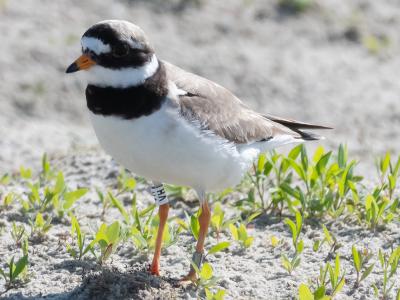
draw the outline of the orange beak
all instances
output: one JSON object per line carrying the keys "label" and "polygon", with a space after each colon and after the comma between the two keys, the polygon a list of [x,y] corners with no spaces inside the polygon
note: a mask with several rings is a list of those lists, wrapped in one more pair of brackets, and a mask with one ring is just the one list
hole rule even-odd
{"label": "orange beak", "polygon": [[71,73],[76,72],[82,70],[86,70],[96,64],[96,62],[91,59],[88,55],[84,54],[83,54],[73,63],[67,68],[66,73]]}

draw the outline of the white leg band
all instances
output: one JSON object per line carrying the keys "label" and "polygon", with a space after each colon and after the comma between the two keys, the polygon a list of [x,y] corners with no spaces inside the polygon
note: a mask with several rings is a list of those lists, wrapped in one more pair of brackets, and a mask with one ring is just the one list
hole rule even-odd
{"label": "white leg band", "polygon": [[152,186],[151,188],[151,192],[154,198],[156,205],[159,206],[165,204],[166,204],[169,202],[163,186],[162,184],[160,185]]}

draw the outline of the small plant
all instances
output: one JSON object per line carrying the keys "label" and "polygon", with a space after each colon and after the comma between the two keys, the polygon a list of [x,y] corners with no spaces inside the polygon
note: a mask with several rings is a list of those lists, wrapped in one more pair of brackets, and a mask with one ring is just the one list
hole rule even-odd
{"label": "small plant", "polygon": [[26,237],[26,233],[25,228],[23,224],[19,225],[17,225],[14,221],[12,224],[11,232],[11,236],[14,242],[17,247],[21,247],[22,244],[21,243],[24,239]]}
{"label": "small plant", "polygon": [[98,262],[103,265],[105,262],[116,249],[120,241],[121,241],[120,236],[120,225],[118,221],[117,221],[108,226],[104,222],[100,227],[95,237],[95,242],[100,248],[100,255],[97,256]]}
{"label": "small plant", "polygon": [[16,263],[15,261],[15,257],[12,257],[10,261],[7,264],[7,269],[9,270],[5,270],[0,268],[0,274],[4,279],[6,282],[6,290],[8,290],[16,286],[20,281],[21,274],[27,269],[28,265],[28,257],[29,256],[25,255],[24,256],[20,258]]}
{"label": "small plant", "polygon": [[331,294],[329,294],[333,297],[342,290],[343,287],[345,283],[345,273],[341,274],[340,265],[340,259],[338,254],[337,253],[335,260],[335,264],[333,268],[328,262],[327,264],[324,273],[323,278],[327,277],[326,276],[327,271],[329,275],[329,281],[331,285]]}
{"label": "small plant", "polygon": [[52,221],[51,217],[47,217],[46,221],[41,213],[37,213],[36,217],[35,217],[34,221],[30,220],[29,221],[31,228],[31,237],[36,237],[40,239],[43,239],[51,227],[51,221]]}
{"label": "small plant", "polygon": [[194,282],[195,286],[201,291],[205,290],[204,291],[206,295],[206,299],[210,299],[215,300],[223,299],[225,292],[224,290],[218,290],[215,294],[211,291],[215,286],[218,280],[218,278],[213,275],[213,270],[211,266],[208,262],[205,262],[202,266],[200,270],[195,263],[191,262],[191,264],[196,272],[197,278]]}
{"label": "small plant", "polygon": [[206,299],[209,300],[223,300],[225,296],[226,292],[225,290],[219,289],[216,292],[212,292],[210,289],[206,288],[205,287],[205,291]]}
{"label": "small plant", "polygon": [[298,292],[298,296],[299,300],[329,300],[332,298],[325,294],[326,290],[325,291],[325,286],[322,286],[314,291],[315,292],[311,292],[311,290],[309,286],[303,283],[304,284],[300,284]]}
{"label": "small plant", "polygon": [[371,258],[373,254],[368,254],[367,250],[363,252],[359,250],[358,251],[354,244],[352,247],[352,252],[353,264],[356,270],[357,277],[355,282],[354,287],[357,288],[363,280],[367,278],[372,271],[374,267],[374,263],[368,266],[366,265]]}
{"label": "small plant", "polygon": [[230,247],[230,243],[226,241],[225,242],[221,242],[211,247],[208,251],[206,257],[209,255],[214,254],[218,252],[220,252]]}
{"label": "small plant", "polygon": [[291,275],[294,270],[299,266],[301,261],[300,256],[304,248],[304,242],[300,238],[303,222],[302,216],[301,216],[300,212],[296,211],[296,223],[286,217],[285,222],[289,227],[292,234],[292,241],[295,252],[292,258],[290,259],[284,254],[282,254],[281,259],[282,265],[289,274]]}
{"label": "small plant", "polygon": [[14,193],[11,192],[4,196],[2,203],[0,205],[0,211],[3,210],[8,209],[14,201],[16,197],[15,197]]}
{"label": "small plant", "polygon": [[75,239],[74,244],[78,245],[78,250],[74,249],[73,246],[67,243],[67,252],[75,259],[81,260],[83,256],[89,252],[89,251],[93,252],[93,247],[96,242],[96,240],[92,240],[89,244],[86,245],[87,240],[85,234],[81,232],[80,224],[79,223],[75,216],[72,216],[71,221],[71,237]]}
{"label": "small plant", "polygon": [[8,185],[11,181],[11,176],[9,174],[5,174],[1,177],[0,178],[0,185]]}
{"label": "small plant", "polygon": [[379,261],[383,272],[383,276],[381,292],[378,288],[376,283],[372,285],[374,290],[375,296],[385,300],[390,298],[390,294],[395,284],[396,280],[392,280],[397,271],[399,265],[400,255],[400,247],[398,247],[389,253],[383,252],[380,248],[378,255]]}
{"label": "small plant", "polygon": [[323,244],[327,243],[330,247],[328,254],[328,257],[332,257],[336,252],[336,251],[342,247],[342,245],[338,242],[336,237],[332,234],[329,231],[324,224],[322,224],[324,236],[324,238],[321,242],[321,240],[316,240],[314,243],[313,248],[314,252],[316,252],[321,248]]}
{"label": "small plant", "polygon": [[229,224],[229,226],[233,239],[238,242],[242,248],[243,249],[249,248],[252,244],[254,239],[254,237],[249,236],[247,232],[246,227],[242,222],[238,227],[233,224]]}
{"label": "small plant", "polygon": [[228,228],[230,223],[231,224],[233,223],[238,220],[235,219],[225,220],[224,219],[225,214],[219,202],[214,205],[213,211],[212,209],[213,212],[210,223],[213,230],[216,234],[217,241],[219,241],[220,235],[220,233]]}
{"label": "small plant", "polygon": [[123,193],[127,192],[131,192],[135,189],[136,185],[136,181],[133,177],[129,176],[125,170],[123,169],[122,169],[119,174],[117,178],[117,183],[118,181],[117,187],[118,191],[117,196]]}

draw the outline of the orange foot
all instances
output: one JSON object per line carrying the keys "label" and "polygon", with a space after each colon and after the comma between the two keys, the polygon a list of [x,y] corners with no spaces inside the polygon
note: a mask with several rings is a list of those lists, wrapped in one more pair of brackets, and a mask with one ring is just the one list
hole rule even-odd
{"label": "orange foot", "polygon": [[193,271],[189,272],[189,274],[185,276],[180,279],[180,282],[186,282],[188,281],[195,282],[197,279],[196,273]]}
{"label": "orange foot", "polygon": [[158,276],[160,276],[159,268],[159,264],[158,263],[154,263],[154,261],[149,268],[149,272],[153,275]]}

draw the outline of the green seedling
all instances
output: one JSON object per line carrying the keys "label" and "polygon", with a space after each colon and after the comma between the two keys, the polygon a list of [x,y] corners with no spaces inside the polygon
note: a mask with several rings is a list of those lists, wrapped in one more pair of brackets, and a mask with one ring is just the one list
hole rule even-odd
{"label": "green seedling", "polygon": [[14,242],[17,247],[21,247],[22,243],[21,243],[24,239],[26,237],[26,233],[25,228],[23,224],[19,225],[17,225],[14,221],[12,224],[11,232],[11,236]]}
{"label": "green seedling", "polygon": [[[155,205],[151,205],[144,209],[139,211],[136,204],[136,196],[134,193],[132,200],[131,211],[127,211],[120,201],[109,192],[108,196],[112,203],[120,212],[124,219],[124,223],[127,227],[126,232],[126,237],[131,238],[136,248],[140,251],[146,251],[154,248],[158,229],[159,219],[158,214],[157,216],[153,216]],[[177,242],[177,239],[179,234],[183,228],[180,226],[172,226],[168,221],[163,234],[163,241],[164,247],[168,247]]]}
{"label": "green seedling", "polygon": [[32,170],[28,168],[23,167],[25,166],[20,166],[20,175],[22,179],[28,180],[32,178]]}
{"label": "green seedling", "polygon": [[233,239],[239,243],[242,249],[244,249],[248,248],[252,245],[254,238],[254,237],[248,235],[246,227],[242,222],[238,227],[233,224],[229,224],[229,226]]}
{"label": "green seedling", "polygon": [[305,284],[300,284],[298,292],[298,299],[301,300],[329,300],[332,298],[325,294],[325,287],[321,287],[312,292],[309,286]]}
{"label": "green seedling", "polygon": [[101,217],[104,221],[104,218],[109,207],[111,207],[111,201],[109,197],[109,194],[104,195],[98,188],[96,188],[96,192],[102,205],[102,208]]}
{"label": "green seedling", "polygon": [[292,235],[292,241],[295,252],[292,258],[290,259],[283,253],[281,257],[281,261],[282,265],[287,272],[291,275],[294,270],[299,266],[301,261],[300,256],[304,248],[304,242],[300,238],[300,236],[303,224],[303,220],[300,212],[296,211],[296,224],[291,220],[287,218],[283,221],[287,224],[291,231]]}
{"label": "green seedling", "polygon": [[282,254],[281,259],[281,263],[283,267],[288,273],[290,276],[294,270],[300,265],[301,260],[299,256],[300,255],[295,255],[290,259],[284,254]]}
{"label": "green seedling", "polygon": [[[207,262],[205,262],[202,266],[200,270],[195,263],[191,262],[191,264],[196,273],[197,277],[197,278],[194,282],[199,291],[203,291],[203,289],[206,294],[208,289],[208,293],[211,297],[211,295],[218,297],[222,297],[222,300],[225,293],[223,292],[219,292],[215,293],[218,295],[213,294],[211,291],[215,286],[218,280],[218,278],[213,275],[213,270],[211,265]],[[216,298],[212,298],[210,299],[214,299]],[[217,298],[217,299],[221,299],[221,298]]]}
{"label": "green seedling", "polygon": [[229,248],[230,246],[230,242],[224,241],[226,242],[221,242],[211,247],[208,251],[206,257],[209,255],[217,253]]}
{"label": "green seedling", "polygon": [[117,187],[118,191],[117,196],[123,193],[130,192],[131,192],[135,189],[136,185],[136,181],[133,177],[129,176],[125,170],[123,169],[122,169],[119,174],[117,178]]}
{"label": "green seedling", "polygon": [[335,260],[335,264],[333,268],[328,262],[326,266],[325,272],[328,271],[330,284],[331,284],[331,296],[333,297],[342,290],[343,287],[345,283],[345,275],[343,272],[341,275],[340,266],[340,259],[338,254],[337,253]]}
{"label": "green seedling", "polygon": [[16,285],[20,282],[20,278],[24,271],[25,270],[27,269],[28,265],[28,257],[29,256],[25,255],[24,256],[20,258],[16,263],[15,261],[15,257],[12,257],[10,261],[6,264],[7,268],[6,270],[0,268],[0,274],[4,279],[6,283],[6,289],[8,290],[13,287],[18,286]]}
{"label": "green seedling", "polygon": [[38,182],[34,183],[28,182],[29,192],[27,196],[27,200],[20,196],[20,201],[24,212],[38,212],[42,213],[46,211],[51,211],[51,205],[54,208],[56,216],[61,219],[72,211],[72,207],[76,201],[86,194],[88,190],[83,188],[79,188],[75,190],[71,190],[66,186],[62,172],[59,172],[56,177],[49,169],[47,160],[44,160],[44,169]]}
{"label": "green seedling", "polygon": [[99,263],[104,264],[105,262],[116,249],[118,245],[121,240],[120,235],[120,229],[121,231],[120,225],[118,221],[117,221],[108,226],[104,223],[102,224],[96,234],[94,243],[100,247],[100,255],[96,255]]}
{"label": "green seedling", "polygon": [[371,194],[366,197],[365,201],[366,221],[369,228],[375,230],[377,226],[381,223],[385,223],[389,222],[394,218],[393,214],[386,215],[385,212],[388,207],[390,203],[389,199],[385,197],[381,197],[377,198]]}
{"label": "green seedling", "polygon": [[45,198],[50,198],[59,218],[63,218],[65,215],[70,213],[73,205],[88,192],[88,189],[80,188],[75,190],[69,191],[65,183],[63,173],[59,172],[53,189],[45,189]]}
{"label": "green seedling", "polygon": [[300,254],[302,251],[304,247],[304,242],[300,238],[300,236],[303,224],[303,220],[302,216],[300,212],[296,211],[295,215],[296,221],[296,223],[295,223],[287,217],[284,221],[291,231],[292,235],[292,241],[296,254]]}
{"label": "green seedling", "polygon": [[86,234],[82,233],[80,225],[78,221],[75,216],[71,216],[71,236],[74,240],[73,244],[77,245],[78,249],[76,250],[71,244],[67,243],[67,252],[75,259],[81,260],[83,256],[87,254],[89,251],[93,253],[93,248],[97,240],[93,240],[89,243],[87,243]]}
{"label": "green seedling", "polygon": [[219,289],[215,292],[212,292],[210,289],[206,288],[203,290],[205,291],[206,299],[209,300],[223,300],[225,296],[226,292],[225,290]]}
{"label": "green seedling", "polygon": [[356,289],[360,284],[361,282],[369,276],[372,271],[374,267],[374,264],[367,266],[368,261],[371,259],[372,255],[373,254],[369,254],[367,250],[363,251],[357,250],[357,249],[354,244],[352,247],[352,254],[353,264],[355,268],[357,276],[356,279],[354,286]]}
{"label": "green seedling", "polygon": [[34,220],[29,220],[30,225],[31,229],[31,237],[39,237],[37,238],[42,239],[44,238],[51,227],[51,221],[52,221],[51,217],[47,217],[46,221],[45,219],[41,213],[37,213],[37,214]]}
{"label": "green seedling", "polygon": [[378,255],[379,260],[383,273],[383,279],[382,281],[381,290],[378,289],[378,284],[373,284],[374,293],[377,298],[384,299],[390,299],[390,294],[397,280],[392,280],[395,275],[396,275],[399,264],[400,256],[400,247],[398,247],[389,253],[383,252],[380,248]]}
{"label": "green seedling", "polygon": [[1,177],[0,178],[0,185],[4,185],[4,186],[8,185],[11,181],[11,176],[9,174],[5,174]]}
{"label": "green seedling", "polygon": [[331,233],[329,231],[324,224],[322,224],[324,236],[324,238],[321,242],[321,240],[316,240],[313,245],[313,249],[315,253],[316,252],[326,243],[328,244],[330,248],[328,253],[328,257],[330,257],[336,253],[336,251],[342,247],[342,245],[338,242],[336,237]]}
{"label": "green seedling", "polygon": [[4,196],[3,200],[0,206],[0,211],[4,209],[8,209],[14,201],[16,197],[14,194],[14,193],[11,192]]}
{"label": "green seedling", "polygon": [[219,241],[220,235],[221,232],[226,230],[229,228],[229,224],[232,224],[237,221],[237,218],[226,220],[224,220],[225,214],[220,204],[220,203],[217,202],[214,206],[213,211],[212,209],[213,212],[210,223],[211,223],[211,227],[216,234],[217,241]]}

